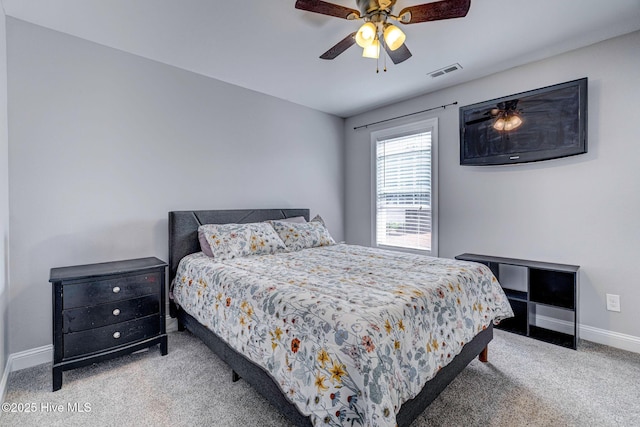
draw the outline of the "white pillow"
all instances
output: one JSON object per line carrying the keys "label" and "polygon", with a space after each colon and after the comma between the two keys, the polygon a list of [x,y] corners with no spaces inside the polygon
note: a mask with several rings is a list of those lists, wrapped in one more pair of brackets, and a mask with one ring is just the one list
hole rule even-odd
{"label": "white pillow", "polygon": [[322,246],[334,245],[335,241],[329,233],[327,229],[321,222],[315,221],[311,221],[307,223],[295,223],[280,221],[271,221],[271,224],[277,233],[286,246],[288,250],[295,251],[307,248]]}
{"label": "white pillow", "polygon": [[201,225],[197,230],[202,232],[211,250],[211,253],[216,260],[222,260],[251,255],[269,254],[284,251],[286,251],[286,247],[272,226],[267,223],[249,223],[245,224],[211,224]]}

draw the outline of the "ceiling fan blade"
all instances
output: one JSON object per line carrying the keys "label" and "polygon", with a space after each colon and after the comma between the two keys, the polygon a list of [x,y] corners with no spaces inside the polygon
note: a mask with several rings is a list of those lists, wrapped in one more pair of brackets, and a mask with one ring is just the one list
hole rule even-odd
{"label": "ceiling fan blade", "polygon": [[400,47],[395,50],[391,50],[385,42],[384,45],[385,49],[394,64],[398,64],[410,58],[412,55],[408,48],[407,49],[406,44],[402,44]]}
{"label": "ceiling fan blade", "polygon": [[302,10],[308,11],[330,16],[346,19],[360,19],[360,14],[357,10],[319,0],[297,0],[295,4],[295,8]]}
{"label": "ceiling fan blade", "polygon": [[482,117],[482,118],[471,120],[464,123],[466,125],[470,125],[479,123],[490,120],[494,120],[496,118],[494,117]]}
{"label": "ceiling fan blade", "polygon": [[412,6],[402,9],[398,17],[400,22],[406,24],[410,24],[422,22],[464,17],[467,14],[470,7],[471,0],[442,0],[434,2],[420,5]]}
{"label": "ceiling fan blade", "polygon": [[346,50],[354,44],[355,44],[355,37],[356,31],[347,36],[342,40],[332,47],[319,57],[322,59],[331,60],[335,58]]}

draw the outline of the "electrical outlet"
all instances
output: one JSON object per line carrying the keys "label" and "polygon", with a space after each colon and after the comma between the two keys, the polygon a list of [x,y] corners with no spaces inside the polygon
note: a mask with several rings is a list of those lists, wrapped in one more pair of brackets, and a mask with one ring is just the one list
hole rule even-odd
{"label": "electrical outlet", "polygon": [[618,295],[610,294],[606,294],[606,302],[607,310],[616,312],[620,312],[621,311],[620,304],[620,296]]}

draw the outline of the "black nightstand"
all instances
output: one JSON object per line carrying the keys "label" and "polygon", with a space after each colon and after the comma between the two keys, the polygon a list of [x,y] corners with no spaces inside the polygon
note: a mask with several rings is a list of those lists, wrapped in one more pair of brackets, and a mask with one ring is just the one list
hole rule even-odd
{"label": "black nightstand", "polygon": [[53,392],[61,388],[63,371],[91,364],[160,344],[161,354],[167,355],[167,339],[165,323],[165,271],[167,264],[158,258],[145,258],[51,269],[50,280],[53,289],[53,344],[54,348],[53,375]]}

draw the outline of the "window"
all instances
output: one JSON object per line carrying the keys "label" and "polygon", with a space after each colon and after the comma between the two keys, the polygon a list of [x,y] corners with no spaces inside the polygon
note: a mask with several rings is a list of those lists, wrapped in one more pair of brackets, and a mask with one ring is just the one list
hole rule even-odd
{"label": "window", "polygon": [[400,248],[437,256],[437,208],[436,163],[437,118],[413,124],[372,133],[372,141],[374,156],[374,221],[373,240],[376,246]]}

